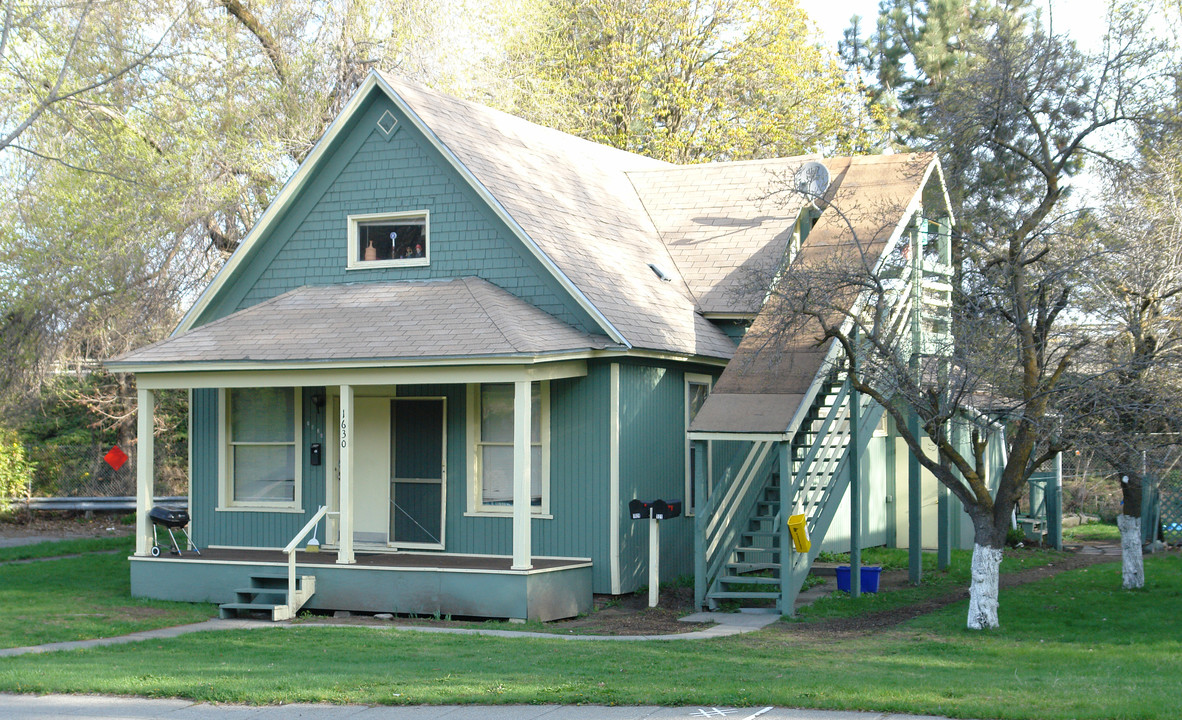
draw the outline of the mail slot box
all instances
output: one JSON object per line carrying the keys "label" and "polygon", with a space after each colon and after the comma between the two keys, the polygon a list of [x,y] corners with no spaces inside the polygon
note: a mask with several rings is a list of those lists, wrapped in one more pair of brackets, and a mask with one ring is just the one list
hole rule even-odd
{"label": "mail slot box", "polygon": [[638,499],[634,499],[629,502],[629,510],[632,519],[647,519],[651,517],[652,505]]}
{"label": "mail slot box", "polygon": [[674,518],[680,516],[682,512],[682,500],[676,500],[664,501],[659,499],[653,502],[652,507],[653,517],[659,520]]}

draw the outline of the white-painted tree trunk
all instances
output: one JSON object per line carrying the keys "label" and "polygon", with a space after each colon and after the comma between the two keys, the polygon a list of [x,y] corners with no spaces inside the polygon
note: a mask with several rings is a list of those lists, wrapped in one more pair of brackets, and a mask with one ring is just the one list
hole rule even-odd
{"label": "white-painted tree trunk", "polygon": [[999,568],[1003,555],[1002,550],[975,544],[972,559],[971,571],[970,598],[967,622],[967,628],[977,630],[998,627]]}
{"label": "white-painted tree trunk", "polygon": [[1144,575],[1142,551],[1141,520],[1121,513],[1117,517],[1117,522],[1121,537],[1122,559],[1122,584],[1124,589],[1136,589],[1144,587]]}

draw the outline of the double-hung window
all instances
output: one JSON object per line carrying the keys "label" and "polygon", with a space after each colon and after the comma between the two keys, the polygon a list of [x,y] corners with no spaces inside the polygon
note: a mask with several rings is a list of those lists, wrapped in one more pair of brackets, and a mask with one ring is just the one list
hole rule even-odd
{"label": "double-hung window", "polygon": [[300,472],[298,447],[300,440],[300,394],[296,388],[233,388],[222,391],[222,434],[220,508],[296,509],[300,508]]}
{"label": "double-hung window", "polygon": [[[515,387],[513,383],[488,383],[469,387],[470,426],[473,441],[471,469],[473,478],[469,506],[472,512],[511,513],[513,505],[514,410]],[[547,515],[549,506],[548,490],[549,478],[549,382],[532,382],[531,387],[530,447],[529,451],[531,491],[530,502],[533,512]]]}

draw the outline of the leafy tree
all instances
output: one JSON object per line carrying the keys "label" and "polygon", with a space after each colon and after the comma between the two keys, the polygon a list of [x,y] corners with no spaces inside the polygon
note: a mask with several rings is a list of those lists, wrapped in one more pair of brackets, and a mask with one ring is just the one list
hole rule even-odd
{"label": "leafy tree", "polygon": [[692,162],[785,156],[824,149],[853,152],[874,142],[878,121],[856,89],[846,81],[840,65],[822,49],[805,13],[791,0],[552,0],[545,10],[549,23],[536,55],[540,78],[559,98],[561,129],[616,147],[675,162]]}
{"label": "leafy tree", "polygon": [[[423,0],[317,0],[214,0],[210,3],[146,0],[142,2],[84,3],[39,11],[34,4],[7,3],[0,67],[0,98],[16,100],[0,109],[0,132],[20,138],[0,153],[0,341],[0,410],[18,414],[37,401],[39,384],[61,359],[97,361],[161,338],[174,326],[180,312],[245,236],[281,186],[373,66],[470,96],[513,85],[505,49],[518,34],[511,22],[519,2],[466,1],[443,6]],[[133,389],[126,378],[105,378],[105,382],[70,390],[123,433],[132,433]],[[88,53],[70,51],[74,36]]]}

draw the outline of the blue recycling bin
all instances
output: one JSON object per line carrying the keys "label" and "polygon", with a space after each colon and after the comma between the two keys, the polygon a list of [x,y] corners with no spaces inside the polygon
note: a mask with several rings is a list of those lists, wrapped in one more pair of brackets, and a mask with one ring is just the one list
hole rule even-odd
{"label": "blue recycling bin", "polygon": [[[861,571],[861,591],[865,593],[877,593],[882,566],[862,566]],[[836,574],[838,590],[850,593],[851,587],[850,578],[851,568],[848,564],[836,567]]]}

